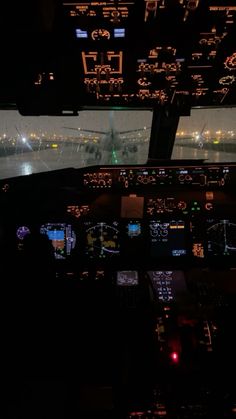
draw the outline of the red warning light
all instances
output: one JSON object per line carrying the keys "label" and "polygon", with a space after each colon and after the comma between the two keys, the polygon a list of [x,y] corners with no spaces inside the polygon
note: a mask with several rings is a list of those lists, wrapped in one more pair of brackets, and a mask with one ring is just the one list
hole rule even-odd
{"label": "red warning light", "polygon": [[177,352],[172,352],[170,355],[171,360],[175,363],[178,363],[179,361],[179,356]]}

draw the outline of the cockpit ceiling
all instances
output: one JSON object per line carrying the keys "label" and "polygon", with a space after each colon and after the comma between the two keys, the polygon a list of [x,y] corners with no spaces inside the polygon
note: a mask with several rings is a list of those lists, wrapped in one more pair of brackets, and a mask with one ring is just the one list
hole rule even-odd
{"label": "cockpit ceiling", "polygon": [[[67,110],[75,110],[81,107],[99,106],[148,107],[169,105],[183,114],[193,106],[236,106],[236,0],[149,0],[71,1],[67,0],[53,1],[38,0],[38,12],[37,17],[27,9],[27,15],[24,15],[25,22],[31,21],[28,31],[31,35],[31,40],[27,36],[27,25],[22,29],[20,25],[17,30],[17,37],[24,36],[25,58],[29,51],[29,42],[35,41],[34,46],[30,48],[30,59],[27,66],[17,70],[16,97],[21,110],[27,112],[27,108],[39,110],[45,106],[45,112]],[[38,22],[33,31],[32,22]]]}

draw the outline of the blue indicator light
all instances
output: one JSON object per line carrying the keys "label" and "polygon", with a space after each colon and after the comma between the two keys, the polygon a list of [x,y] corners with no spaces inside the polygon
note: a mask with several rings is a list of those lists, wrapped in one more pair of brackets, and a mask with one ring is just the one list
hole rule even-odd
{"label": "blue indicator light", "polygon": [[87,31],[79,29],[78,27],[76,30],[76,37],[79,38],[88,38],[88,34]]}
{"label": "blue indicator light", "polygon": [[114,31],[114,38],[124,38],[125,36],[125,28],[115,28]]}

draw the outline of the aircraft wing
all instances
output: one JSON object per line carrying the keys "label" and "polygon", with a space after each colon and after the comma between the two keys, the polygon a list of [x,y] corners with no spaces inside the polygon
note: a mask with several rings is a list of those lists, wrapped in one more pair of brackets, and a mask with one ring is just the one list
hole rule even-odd
{"label": "aircraft wing", "polygon": [[71,130],[78,131],[83,133],[83,132],[98,134],[104,135],[108,133],[107,132],[95,130],[84,129],[69,127],[63,126],[62,128]]}
{"label": "aircraft wing", "polygon": [[136,129],[123,131],[119,131],[120,135],[125,134],[133,133],[138,132],[144,132],[151,129],[150,127],[146,128],[145,129],[143,128]]}
{"label": "aircraft wing", "polygon": [[126,145],[131,144],[142,145],[145,141],[149,141],[150,137],[147,133],[140,133],[140,131],[139,130],[139,135],[134,136],[130,136],[120,135],[120,140]]}

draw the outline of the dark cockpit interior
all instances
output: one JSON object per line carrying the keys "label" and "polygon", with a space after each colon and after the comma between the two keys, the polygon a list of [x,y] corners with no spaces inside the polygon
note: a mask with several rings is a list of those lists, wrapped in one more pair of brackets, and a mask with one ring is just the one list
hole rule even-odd
{"label": "dark cockpit interior", "polygon": [[[225,132],[218,130],[213,136],[204,121],[197,133],[178,132],[181,118],[189,118],[195,110],[219,109],[236,117],[236,5],[234,0],[118,0],[96,1],[39,0],[32,2],[23,1],[1,5],[0,22],[2,57],[0,84],[0,243],[1,256],[2,360],[3,409],[9,419],[33,418],[142,419],[236,418],[235,360],[236,280],[236,150],[234,131],[225,123]],[[16,112],[23,118],[50,118],[52,125],[63,117],[63,129],[77,131],[74,137],[50,137],[41,132],[26,139],[21,126],[8,116],[1,119],[1,111]],[[72,127],[71,120],[82,116],[86,111],[109,112],[111,120],[109,138],[105,128],[95,131],[91,115],[85,129]],[[88,155],[81,166],[66,164],[49,170],[47,154],[61,159],[64,152],[75,160]],[[174,145],[181,139],[180,150],[202,150],[202,155],[192,153],[188,158],[173,158]],[[122,121],[119,134],[112,124],[113,112],[127,112],[129,116]],[[140,123],[143,111],[151,113],[151,124],[140,131]],[[143,154],[142,141],[148,150],[142,165],[134,156]],[[16,168],[26,155],[25,172]],[[131,111],[135,119],[134,130],[129,127]],[[14,129],[14,134],[2,134],[7,126]],[[44,169],[29,171],[38,163]]]}

